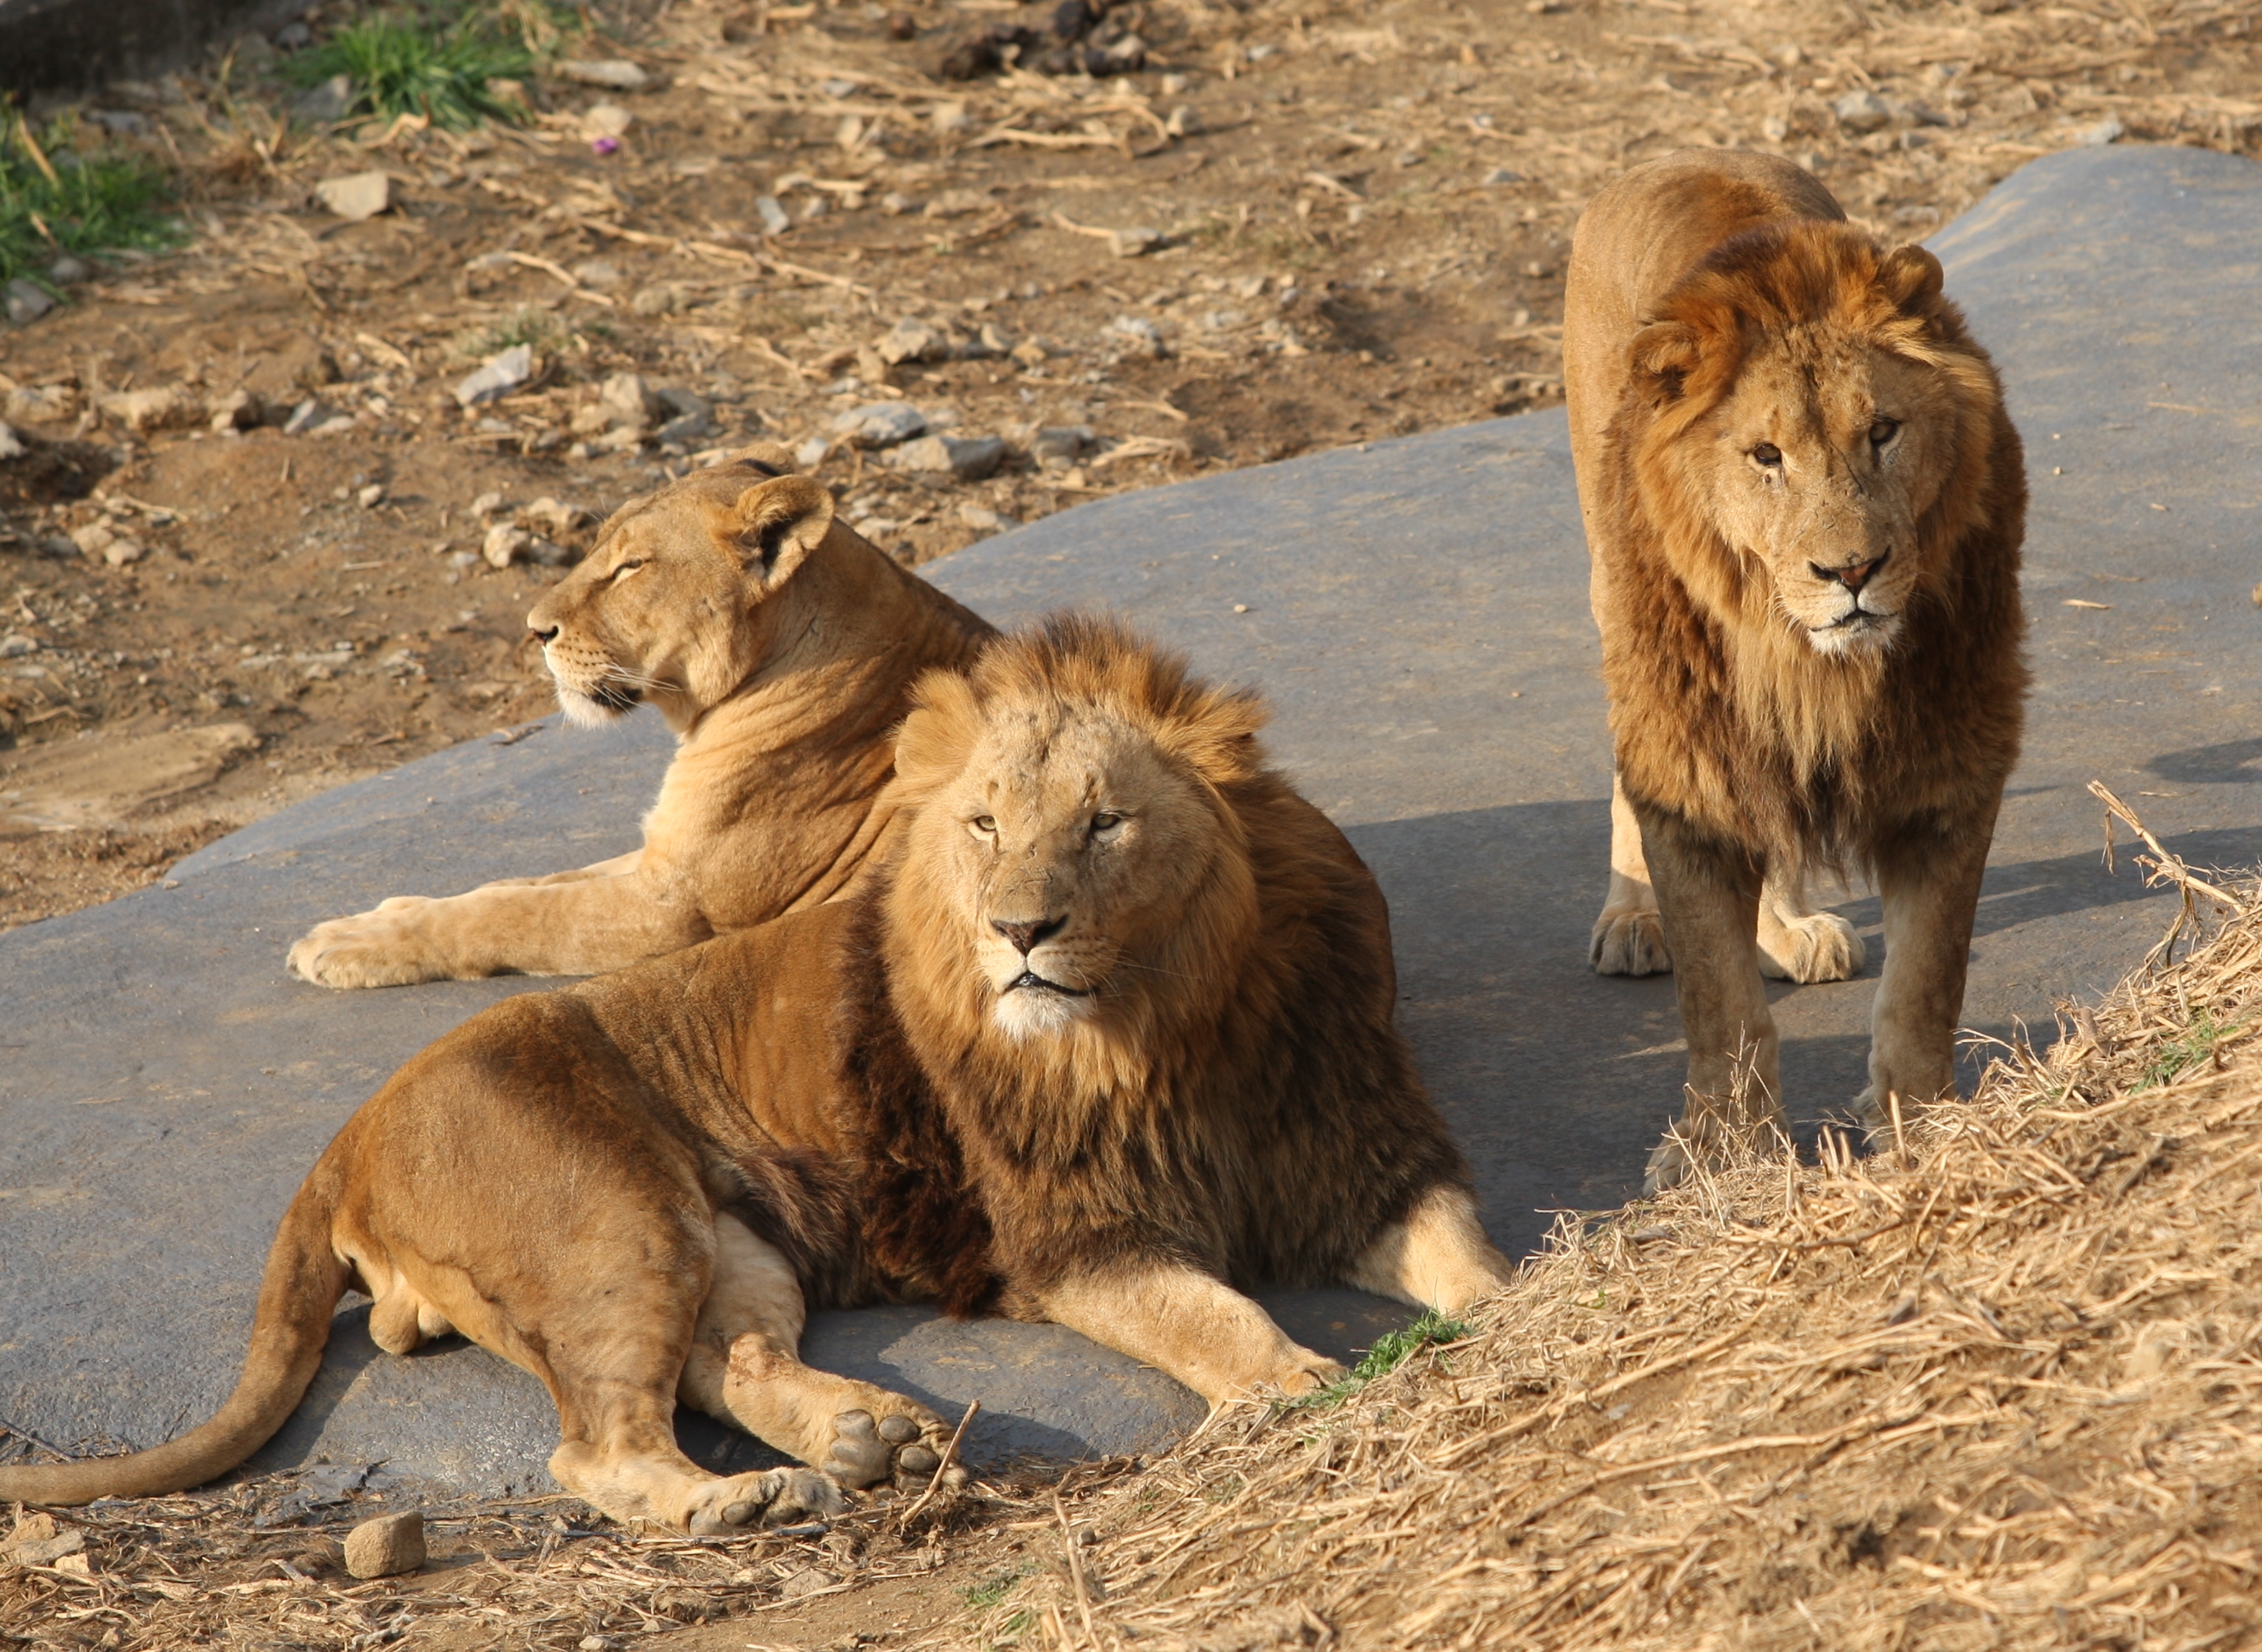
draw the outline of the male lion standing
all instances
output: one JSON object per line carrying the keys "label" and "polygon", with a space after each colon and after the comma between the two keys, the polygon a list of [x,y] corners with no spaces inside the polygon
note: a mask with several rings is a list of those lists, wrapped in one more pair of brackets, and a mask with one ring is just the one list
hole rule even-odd
{"label": "male lion standing", "polygon": [[1991,363],[1941,291],[1941,264],[1920,246],[1888,249],[1854,227],[1817,179],[1785,161],[1759,155],[1687,150],[1634,170],[1596,197],[1577,228],[1567,294],[1564,353],[1571,429],[1616,750],[1610,893],[1595,936],[1596,968],[1632,974],[1663,967],[1668,941],[1689,1053],[1687,1114],[1649,1160],[1648,1187],[1669,1185],[1727,1129],[1780,1120],[1777,1041],[1761,982],[1762,946],[1782,974],[1825,979],[1859,969],[1858,943],[1837,920],[1808,913],[1800,897],[1809,870],[1868,869],[1881,894],[1887,957],[1875,1005],[1869,1084],[1855,1105],[1864,1125],[1953,1093],[1954,1046],[1978,887],[2006,778],[2017,757],[2026,682],[2017,580],[2026,498],[2021,451]]}

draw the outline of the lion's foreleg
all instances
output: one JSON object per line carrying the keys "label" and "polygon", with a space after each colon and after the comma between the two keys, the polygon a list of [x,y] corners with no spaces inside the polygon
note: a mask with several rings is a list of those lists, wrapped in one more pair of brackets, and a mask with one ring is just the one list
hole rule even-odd
{"label": "lion's foreleg", "polygon": [[1445,1314],[1457,1314],[1507,1286],[1512,1276],[1512,1265],[1487,1238],[1477,1218],[1473,1200],[1465,1188],[1446,1186],[1427,1194],[1405,1220],[1387,1229],[1368,1249],[1348,1277],[1354,1286]]}
{"label": "lion's foreleg", "polygon": [[1873,1136],[1891,1126],[1891,1096],[1898,1095],[1905,1114],[1955,1093],[1955,1031],[1961,1017],[1971,934],[1993,822],[1992,804],[1985,818],[1950,833],[1909,833],[1882,847],[1876,857],[1887,957],[1873,1008],[1869,1085],[1855,1102],[1857,1117]]}
{"label": "lion's foreleg", "polygon": [[1295,1395],[1313,1391],[1341,1377],[1343,1367],[1290,1340],[1258,1304],[1214,1277],[1182,1264],[1128,1265],[1073,1277],[1039,1294],[1048,1317],[1164,1372],[1216,1405],[1271,1388]]}
{"label": "lion's foreleg", "polygon": [[1761,970],[1771,977],[1808,984],[1849,978],[1860,972],[1867,962],[1866,947],[1849,922],[1836,914],[1815,912],[1809,904],[1803,874],[1770,867],[1760,899],[1757,934]]}
{"label": "lion's foreleg", "polygon": [[[702,1310],[678,1389],[681,1401],[857,1488],[890,1482],[925,1484],[940,1465],[951,1430],[935,1413],[915,1402],[865,1382],[813,1369],[801,1362],[796,1351],[805,1320],[805,1303],[797,1279],[785,1257],[730,1215],[716,1216],[716,1273]],[[947,1482],[963,1483],[966,1471],[954,1464]]]}
{"label": "lion's foreleg", "polygon": [[1641,976],[1664,972],[1673,968],[1644,851],[1639,825],[1618,776],[1613,773],[1609,889],[1604,905],[1590,934],[1590,963],[1597,974]]}
{"label": "lion's foreleg", "polygon": [[712,931],[686,885],[638,867],[624,874],[489,884],[452,898],[395,897],[370,912],[320,924],[292,947],[287,962],[293,973],[318,985],[337,988],[385,986],[443,978],[474,978],[500,974],[583,975],[604,972],[677,950],[707,938]]}
{"label": "lion's foreleg", "polygon": [[1764,1126],[1782,1127],[1777,1036],[1760,974],[1755,939],[1761,870],[1747,852],[1696,832],[1675,814],[1636,804],[1675,963],[1677,998],[1689,1052],[1685,1107],[1679,1127],[1652,1152],[1645,1187],[1653,1193],[1683,1178],[1694,1160],[1711,1160],[1733,1136],[1754,1141]]}

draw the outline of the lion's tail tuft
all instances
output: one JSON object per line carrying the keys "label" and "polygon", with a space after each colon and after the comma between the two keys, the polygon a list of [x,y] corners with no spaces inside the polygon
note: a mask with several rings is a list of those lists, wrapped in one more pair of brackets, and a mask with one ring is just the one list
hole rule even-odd
{"label": "lion's tail tuft", "polygon": [[83,1504],[104,1497],[137,1497],[173,1493],[205,1482],[238,1465],[273,1435],[296,1408],[320,1365],[335,1306],[344,1290],[349,1271],[334,1252],[330,1234],[335,1198],[324,1166],[301,1187],[285,1216],[267,1260],[245,1366],[233,1393],[211,1420],[176,1439],[148,1450],[66,1464],[0,1468],[0,1500],[63,1505]]}

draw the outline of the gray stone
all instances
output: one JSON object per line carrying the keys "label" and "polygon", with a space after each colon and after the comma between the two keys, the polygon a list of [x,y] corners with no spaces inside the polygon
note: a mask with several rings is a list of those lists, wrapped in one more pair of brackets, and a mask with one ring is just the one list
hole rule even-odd
{"label": "gray stone", "polygon": [[673,283],[659,282],[648,285],[638,290],[630,299],[630,310],[640,318],[652,319],[668,315],[681,307],[682,296],[681,288]]}
{"label": "gray stone", "polygon": [[85,1548],[85,1538],[83,1530],[72,1529],[50,1537],[14,1543],[0,1548],[0,1562],[11,1562],[23,1567],[48,1567],[68,1555],[83,1553]]}
{"label": "gray stone", "polygon": [[357,1579],[372,1579],[408,1573],[423,1565],[428,1556],[423,1518],[420,1512],[411,1511],[380,1517],[356,1526],[348,1535],[343,1547],[346,1569]]}
{"label": "gray stone", "polygon": [[599,400],[602,406],[617,416],[620,421],[641,426],[651,419],[661,404],[641,375],[632,372],[620,372],[609,376],[600,386]]}
{"label": "gray stone", "polygon": [[953,352],[953,343],[949,333],[926,321],[907,316],[900,320],[877,343],[875,349],[883,361],[890,364],[938,362],[948,359]]}
{"label": "gray stone", "polygon": [[857,446],[882,449],[922,435],[928,429],[928,419],[916,408],[907,402],[897,400],[860,405],[838,415],[832,422],[832,431]]}
{"label": "gray stone", "polygon": [[479,368],[457,383],[453,395],[461,406],[470,408],[499,400],[529,381],[534,375],[534,358],[531,345],[520,343],[488,357]]}
{"label": "gray stone", "polygon": [[1091,426],[1080,425],[1041,427],[1028,444],[1031,455],[1041,461],[1073,461],[1094,444],[1096,435]]}
{"label": "gray stone", "polygon": [[890,462],[897,468],[909,472],[949,475],[960,481],[981,480],[996,473],[1005,453],[1005,444],[996,436],[964,437],[930,435],[904,444],[890,453]]}
{"label": "gray stone", "polygon": [[4,305],[9,322],[18,326],[28,325],[56,308],[56,299],[30,278],[19,277],[8,281],[5,288]]}
{"label": "gray stone", "polygon": [[1149,227],[1135,227],[1109,230],[1106,236],[1111,254],[1120,257],[1138,257],[1169,245],[1169,238],[1160,230]]}
{"label": "gray stone", "polygon": [[2116,117],[2108,116],[2097,123],[2080,131],[2077,140],[2081,145],[2096,147],[2113,144],[2124,135],[2125,128],[2122,121]]}
{"label": "gray stone", "polygon": [[568,61],[559,61],[555,69],[560,77],[582,84],[631,92],[642,90],[650,83],[651,76],[639,66],[624,59]]}
{"label": "gray stone", "polygon": [[[1489,1231],[1514,1253],[1536,1244],[1557,1208],[1608,1208],[1628,1195],[1680,1093],[1672,981],[1595,977],[1585,954],[1607,867],[1609,751],[1565,422],[1559,410],[1112,496],[987,540],[926,569],[940,587],[1003,623],[1070,602],[1118,611],[1186,651],[1207,675],[1262,686],[1277,711],[1268,745],[1374,869],[1392,906],[1407,1034],[1473,1167]],[[0,1113],[0,1418],[42,1438],[150,1446],[211,1412],[233,1387],[273,1225],[322,1144],[397,1064],[479,1007],[547,984],[518,977],[337,995],[289,981],[281,955],[307,924],[380,899],[587,863],[628,850],[673,744],[656,715],[457,748],[282,811],[187,858],[162,887],[0,935],[8,1000]],[[2026,754],[2006,804],[1981,906],[1963,1021],[1984,1034],[2049,1035],[2053,998],[2097,992],[2143,957],[2177,902],[2100,863],[2093,776],[2133,800],[2171,848],[2198,865],[2262,861],[2262,653],[2254,648],[2250,484],[2262,470],[2262,429],[2246,422],[2262,355],[2243,317],[2262,244],[2262,168],[2208,151],[2121,145],[2066,150],[2021,170],[1932,241],[1978,336],[1996,353],[2028,445],[2034,496],[2026,579],[2035,681]],[[1163,1377],[1055,1326],[946,1320],[917,1307],[814,1315],[803,1349],[813,1365],[900,1389],[951,1418],[978,1396],[969,1461],[1156,1449],[1201,1419],[1201,1403]],[[375,1461],[478,1492],[546,1491],[555,1414],[533,1378],[453,1340],[405,1360],[376,1350],[359,1302],[342,1308],[308,1398],[252,1467]],[[1770,985],[1793,1121],[1803,1137],[1863,1083],[1871,976],[1812,988]],[[1265,1295],[1289,1335],[1339,1358],[1404,1321],[1406,1310],[1347,1290]],[[688,1413],[678,1433],[695,1461],[730,1473],[774,1464],[764,1448]],[[1879,950],[1874,897],[1836,900]]]}
{"label": "gray stone", "polygon": [[1833,112],[1841,126],[1854,133],[1864,133],[1878,130],[1892,123],[1897,110],[1892,103],[1870,90],[1855,90],[1841,96],[1832,105]]}
{"label": "gray stone", "polygon": [[784,234],[792,227],[792,220],[782,202],[775,196],[761,195],[755,199],[755,210],[766,234],[773,236]]}
{"label": "gray stone", "polygon": [[84,282],[91,274],[90,269],[84,262],[75,256],[63,255],[50,262],[47,272],[50,280],[59,285],[74,285]]}
{"label": "gray stone", "polygon": [[333,412],[317,398],[307,398],[296,406],[284,423],[284,433],[287,436],[299,436],[306,434],[331,417]]}
{"label": "gray stone", "polygon": [[322,180],[314,186],[317,198],[335,216],[352,221],[364,220],[386,211],[390,205],[391,179],[385,172],[374,170]]}
{"label": "gray stone", "polygon": [[0,462],[22,458],[29,450],[15,430],[4,423],[0,423]]}
{"label": "gray stone", "polygon": [[353,107],[355,96],[350,76],[340,74],[321,83],[293,99],[290,106],[292,113],[304,122],[313,125],[328,125],[342,120]]}

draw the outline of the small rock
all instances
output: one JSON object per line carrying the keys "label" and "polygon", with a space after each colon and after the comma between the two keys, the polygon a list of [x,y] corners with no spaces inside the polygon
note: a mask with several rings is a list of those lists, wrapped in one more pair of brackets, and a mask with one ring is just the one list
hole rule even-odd
{"label": "small rock", "polygon": [[889,458],[893,467],[909,472],[950,475],[961,482],[984,480],[997,471],[1005,453],[1005,442],[995,436],[970,437],[930,435],[907,442],[895,450]]}
{"label": "small rock", "polygon": [[311,125],[330,125],[343,119],[352,108],[355,99],[353,83],[349,76],[341,73],[313,87],[292,101],[290,112],[302,120]]}
{"label": "small rock", "polygon": [[176,385],[116,393],[100,397],[101,412],[124,424],[137,434],[200,422],[205,412],[201,398],[184,386]]}
{"label": "small rock", "polygon": [[257,428],[265,422],[265,408],[261,399],[254,392],[240,387],[209,403],[209,428],[217,432]]}
{"label": "small rock", "polygon": [[600,386],[599,404],[613,416],[616,423],[632,425],[640,429],[650,422],[659,403],[641,375],[630,372],[609,375]]}
{"label": "small rock", "polygon": [[[831,451],[832,444],[821,436],[811,436],[803,442],[795,451],[796,464],[804,472],[813,471],[821,465]],[[2262,605],[2262,597],[2258,597],[2258,605]]]}
{"label": "small rock", "polygon": [[952,353],[952,340],[947,333],[926,321],[908,317],[900,320],[876,343],[875,350],[885,364],[898,364],[906,362],[936,362],[948,359]]}
{"label": "small rock", "polygon": [[527,552],[532,545],[534,536],[513,523],[497,523],[487,530],[482,546],[482,555],[488,565],[497,569],[506,569]]}
{"label": "small rock", "polygon": [[904,216],[919,210],[919,204],[899,191],[891,191],[882,195],[878,203],[881,212],[890,216]]}
{"label": "small rock", "polygon": [[498,400],[533,378],[534,371],[532,346],[522,343],[487,358],[481,367],[458,382],[453,392],[460,406],[470,408]]}
{"label": "small rock", "polygon": [[37,652],[40,646],[38,640],[19,633],[11,632],[0,637],[0,660],[21,658]]}
{"label": "small rock", "polygon": [[672,314],[681,307],[682,296],[681,289],[673,283],[659,282],[648,285],[639,289],[630,300],[630,308],[635,314],[644,319],[653,319]]}
{"label": "small rock", "polygon": [[2077,135],[2078,145],[2087,147],[2100,147],[2112,144],[2124,135],[2126,128],[2117,117],[2108,116],[2094,125],[2082,129]]}
{"label": "small rock", "polygon": [[1092,444],[1096,436],[1091,427],[1084,425],[1041,428],[1028,444],[1031,455],[1041,461],[1073,461]]}
{"label": "small rock", "polygon": [[780,1598],[788,1600],[801,1598],[832,1587],[839,1580],[819,1568],[809,1567],[796,1572],[787,1577],[780,1586]]}
{"label": "small rock", "polygon": [[654,433],[654,439],[664,444],[688,445],[707,436],[714,429],[711,415],[702,410],[679,415],[664,422]]}
{"label": "small rock", "polygon": [[1891,102],[1871,90],[1857,89],[1841,97],[1832,105],[1833,114],[1842,127],[1855,133],[1864,133],[1878,130],[1891,123],[1895,117],[1895,107]]}
{"label": "small rock", "polygon": [[277,30],[270,38],[275,48],[285,53],[301,50],[313,44],[312,30],[306,23],[293,20]]}
{"label": "small rock", "polygon": [[755,199],[755,211],[762,224],[764,233],[773,236],[784,234],[792,227],[792,220],[781,201],[773,195],[761,195]]}
{"label": "small rock", "polygon": [[1788,120],[1780,116],[1770,115],[1763,119],[1761,124],[1761,135],[1769,141],[1778,143],[1786,141],[1791,131]]}
{"label": "small rock", "polygon": [[309,398],[296,405],[283,427],[285,436],[299,436],[306,434],[331,417],[331,410],[317,399]]}
{"label": "small rock", "polygon": [[101,551],[102,559],[112,567],[122,567],[142,559],[147,554],[146,549],[136,540],[126,535],[117,535]]}
{"label": "small rock", "polygon": [[1168,135],[1180,138],[1197,135],[1205,129],[1199,112],[1187,105],[1173,106],[1165,119],[1164,128]]}
{"label": "small rock", "polygon": [[1090,48],[1085,54],[1084,66],[1088,73],[1096,77],[1136,73],[1145,66],[1146,44],[1136,33],[1127,33],[1104,46]]}
{"label": "small rock", "polygon": [[864,404],[847,410],[833,418],[832,429],[855,445],[869,448],[888,447],[924,434],[928,427],[926,417],[911,404],[900,400]]}
{"label": "small rock", "polygon": [[315,186],[315,196],[336,216],[351,221],[364,220],[387,210],[390,204],[390,178],[382,170],[371,170],[323,180]]}
{"label": "small rock", "polygon": [[97,558],[115,538],[117,534],[105,521],[97,521],[68,530],[68,536],[83,555]]}
{"label": "small rock", "polygon": [[1490,169],[1480,181],[1484,184],[1493,186],[1510,185],[1521,183],[1524,180],[1522,174],[1506,167],[1496,166]]}
{"label": "small rock", "polygon": [[1141,227],[1109,230],[1107,238],[1110,253],[1118,257],[1136,257],[1161,249],[1168,244],[1168,237],[1156,228]]}
{"label": "small rock", "polygon": [[1020,526],[1019,519],[985,506],[967,502],[960,505],[958,514],[962,522],[979,532],[992,534],[1009,530]]}
{"label": "small rock", "polygon": [[1158,359],[1167,354],[1167,347],[1159,327],[1150,320],[1127,314],[1119,316],[1109,324],[1107,332],[1132,344],[1135,353]]}
{"label": "small rock", "polygon": [[621,285],[625,278],[617,266],[604,259],[588,259],[573,265],[570,271],[581,286],[597,291],[608,291]]}
{"label": "small rock", "polygon": [[618,105],[607,102],[594,105],[582,113],[581,121],[584,134],[591,138],[608,137],[617,139],[625,135],[633,126],[635,118],[631,112]]}
{"label": "small rock", "polygon": [[67,255],[55,258],[48,267],[48,278],[57,285],[73,285],[85,281],[90,275],[90,267],[78,258]]}
{"label": "small rock", "polygon": [[29,325],[55,308],[56,299],[37,283],[27,278],[19,277],[9,281],[4,291],[5,312],[11,323],[19,326]]}
{"label": "small rock", "polygon": [[305,433],[314,438],[329,438],[356,434],[361,427],[352,415],[339,413],[325,417]]}
{"label": "small rock", "polygon": [[558,537],[563,537],[584,527],[594,524],[598,519],[596,512],[581,505],[561,501],[554,497],[544,495],[523,508],[518,514],[522,521]]}
{"label": "small rock", "polygon": [[[27,1567],[55,1567],[73,1557],[83,1558],[85,1541],[83,1532],[75,1529],[50,1537],[25,1540],[18,1536],[0,1550],[0,1558]],[[82,1568],[67,1568],[76,1571]]]}
{"label": "small rock", "polygon": [[386,489],[383,483],[371,483],[360,488],[356,494],[357,502],[363,509],[372,509],[385,499]]}
{"label": "small rock", "polygon": [[0,462],[23,457],[29,450],[14,430],[4,423],[0,423]]}
{"label": "small rock", "polygon": [[8,392],[0,410],[11,421],[26,423],[56,422],[70,418],[76,410],[76,397],[69,388],[60,384],[15,388]]}
{"label": "small rock", "polygon": [[603,60],[568,60],[557,64],[557,73],[564,78],[578,83],[632,92],[643,90],[652,79],[645,70],[633,62],[620,59]]}
{"label": "small rock", "polygon": [[427,1557],[423,1517],[414,1511],[376,1519],[356,1526],[344,1541],[344,1559],[347,1570],[355,1578],[371,1579],[411,1572],[423,1564]]}
{"label": "small rock", "polygon": [[505,505],[505,497],[500,491],[489,490],[475,497],[469,509],[472,515],[484,516],[490,516],[502,510]]}

